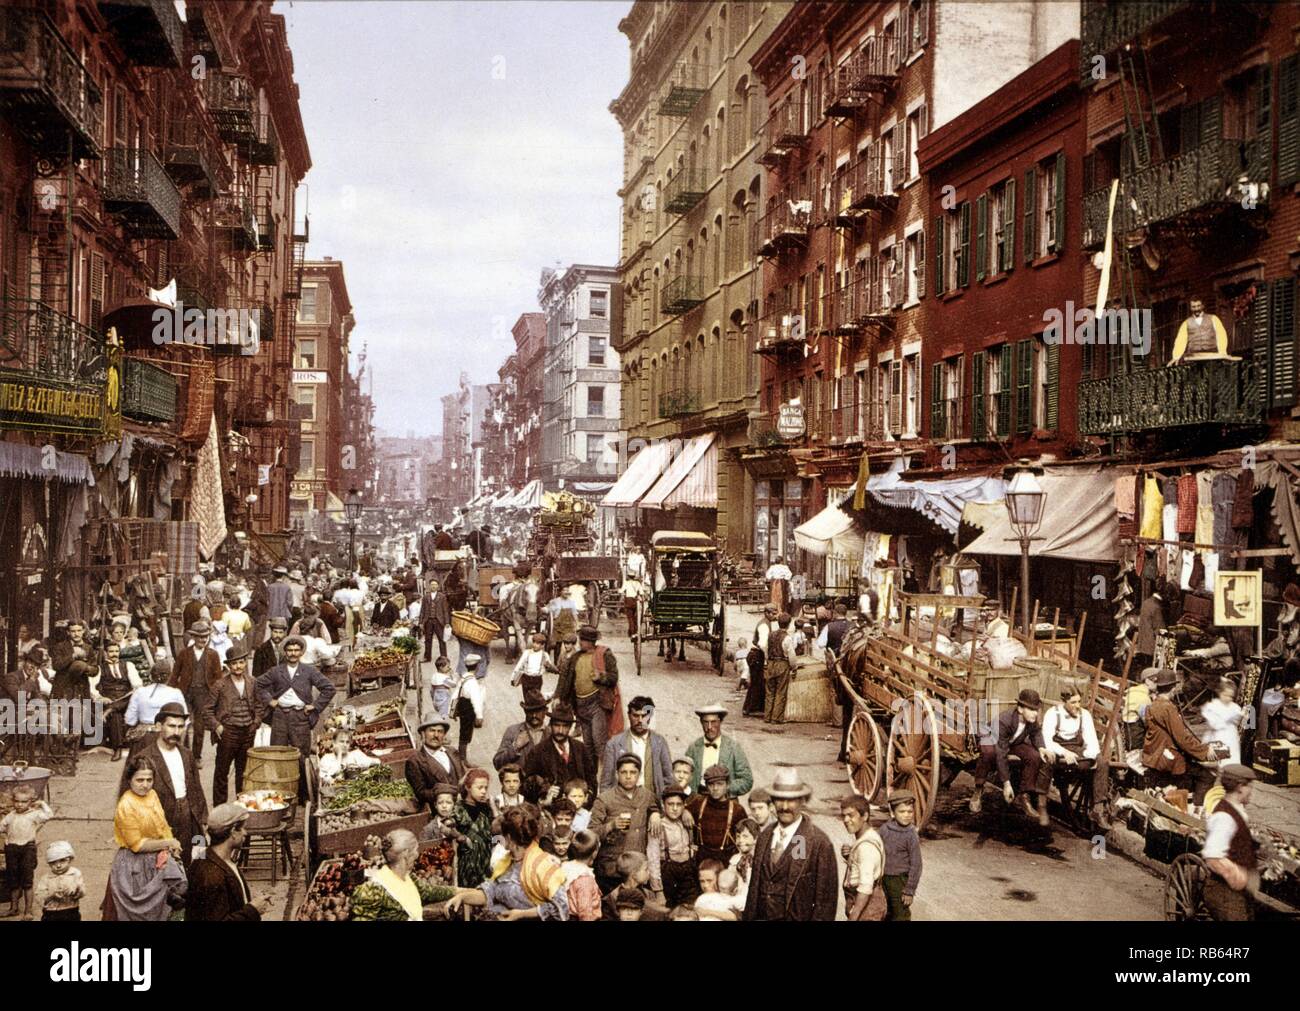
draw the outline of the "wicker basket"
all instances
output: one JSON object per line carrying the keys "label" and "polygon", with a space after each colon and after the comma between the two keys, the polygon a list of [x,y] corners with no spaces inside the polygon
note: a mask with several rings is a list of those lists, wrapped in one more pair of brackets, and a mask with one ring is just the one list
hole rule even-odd
{"label": "wicker basket", "polygon": [[485,617],[466,611],[455,611],[452,615],[452,631],[456,637],[484,647],[489,646],[494,638],[500,631],[500,626]]}

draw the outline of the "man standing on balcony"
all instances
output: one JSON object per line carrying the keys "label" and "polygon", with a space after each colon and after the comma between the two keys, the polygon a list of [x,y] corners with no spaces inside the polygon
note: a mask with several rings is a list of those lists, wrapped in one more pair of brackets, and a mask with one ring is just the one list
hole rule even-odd
{"label": "man standing on balcony", "polygon": [[1205,313],[1203,302],[1199,299],[1192,299],[1189,306],[1190,315],[1181,325],[1175,339],[1170,365],[1177,364],[1186,356],[1189,361],[1212,359],[1228,359],[1228,337],[1223,323],[1217,315]]}

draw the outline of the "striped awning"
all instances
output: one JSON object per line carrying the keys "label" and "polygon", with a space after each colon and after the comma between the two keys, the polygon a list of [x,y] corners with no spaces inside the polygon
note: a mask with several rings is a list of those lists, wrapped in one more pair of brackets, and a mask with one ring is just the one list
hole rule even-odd
{"label": "striped awning", "polygon": [[670,460],[673,443],[667,439],[654,442],[640,450],[620,477],[601,501],[601,505],[617,507],[632,507],[638,505],[642,497],[659,479]]}
{"label": "striped awning", "polygon": [[653,486],[640,501],[641,507],[663,509],[684,506],[700,508],[717,508],[717,450],[715,433],[708,433],[693,438],[686,444]]}

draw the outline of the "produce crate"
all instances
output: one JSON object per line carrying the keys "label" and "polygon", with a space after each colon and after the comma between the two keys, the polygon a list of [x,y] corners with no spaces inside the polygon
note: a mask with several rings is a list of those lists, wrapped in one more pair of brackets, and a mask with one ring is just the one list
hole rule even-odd
{"label": "produce crate", "polygon": [[1170,863],[1176,856],[1186,853],[1200,853],[1202,845],[1192,833],[1176,830],[1164,830],[1148,825],[1145,838],[1144,852],[1147,857],[1163,863]]}
{"label": "produce crate", "polygon": [[408,829],[418,836],[429,820],[428,811],[422,811],[409,815],[400,815],[388,820],[375,822],[349,829],[323,834],[317,832],[318,815],[332,813],[322,810],[314,811],[311,829],[313,844],[312,849],[316,859],[328,856],[342,855],[362,849],[367,837],[373,835],[381,837],[396,829]]}
{"label": "produce crate", "polygon": [[358,692],[350,696],[347,701],[348,705],[356,708],[403,697],[405,690],[404,684],[396,680],[391,680],[372,690]]}
{"label": "produce crate", "polygon": [[1293,874],[1289,874],[1278,880],[1262,880],[1260,889],[1262,893],[1278,902],[1300,909],[1300,879]]}

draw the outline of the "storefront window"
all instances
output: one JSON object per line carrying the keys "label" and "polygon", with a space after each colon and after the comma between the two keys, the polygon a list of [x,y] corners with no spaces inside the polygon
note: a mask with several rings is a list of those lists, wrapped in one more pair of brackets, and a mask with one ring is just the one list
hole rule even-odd
{"label": "storefront window", "polygon": [[796,572],[802,571],[804,559],[795,542],[794,531],[804,520],[805,482],[799,479],[782,481],[757,481],[755,485],[755,520],[754,543],[756,567],[763,570],[780,558]]}

